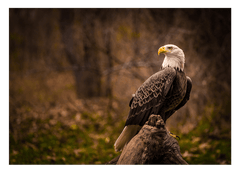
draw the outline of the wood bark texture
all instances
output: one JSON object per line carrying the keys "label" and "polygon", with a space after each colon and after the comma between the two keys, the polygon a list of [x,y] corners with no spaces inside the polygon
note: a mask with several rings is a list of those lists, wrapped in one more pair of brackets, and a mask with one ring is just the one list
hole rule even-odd
{"label": "wood bark texture", "polygon": [[148,120],[138,134],[134,136],[128,144],[124,148],[122,152],[119,156],[107,163],[110,164],[188,164],[182,157],[180,152],[180,148],[176,139],[171,136],[165,127],[165,124],[163,120],[160,115],[151,115]]}

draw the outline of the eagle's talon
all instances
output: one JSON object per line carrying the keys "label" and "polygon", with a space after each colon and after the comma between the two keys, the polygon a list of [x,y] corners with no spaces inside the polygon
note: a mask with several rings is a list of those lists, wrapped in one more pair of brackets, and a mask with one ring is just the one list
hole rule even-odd
{"label": "eagle's talon", "polygon": [[171,136],[176,139],[178,138],[179,141],[180,139],[181,138],[177,135],[172,134],[174,133],[169,132],[170,136]]}

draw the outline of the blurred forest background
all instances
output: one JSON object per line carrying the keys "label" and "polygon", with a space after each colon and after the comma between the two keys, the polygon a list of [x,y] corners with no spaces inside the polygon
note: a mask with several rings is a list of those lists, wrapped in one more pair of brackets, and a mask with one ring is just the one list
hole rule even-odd
{"label": "blurred forest background", "polygon": [[185,53],[186,58],[185,73],[193,80],[193,85],[190,99],[186,105],[172,116],[167,122],[167,127],[171,132],[180,136],[179,143],[183,157],[190,164],[231,164],[231,9],[9,9],[9,94],[9,164],[104,164],[120,154],[114,151],[113,145],[122,130],[129,111],[128,104],[132,95],[147,78],[160,69],[164,55],[157,56],[157,51],[159,47],[169,43],[179,46]]}

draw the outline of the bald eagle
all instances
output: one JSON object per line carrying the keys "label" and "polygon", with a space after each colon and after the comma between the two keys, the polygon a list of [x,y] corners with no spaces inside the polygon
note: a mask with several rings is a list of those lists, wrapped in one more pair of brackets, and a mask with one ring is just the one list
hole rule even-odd
{"label": "bald eagle", "polygon": [[192,86],[192,82],[190,78],[185,75],[184,71],[185,56],[183,52],[180,48],[172,44],[168,44],[163,46],[158,49],[158,56],[161,52],[166,55],[162,64],[161,70],[154,74],[150,77],[138,88],[136,92],[133,96],[129,103],[130,109],[129,114],[126,121],[125,126],[122,132],[116,141],[114,145],[116,151],[121,151],[128,142],[135,136],[145,123],[148,119],[151,114],[161,115],[161,116],[165,123],[168,118],[177,110],[183,106],[189,99]]}

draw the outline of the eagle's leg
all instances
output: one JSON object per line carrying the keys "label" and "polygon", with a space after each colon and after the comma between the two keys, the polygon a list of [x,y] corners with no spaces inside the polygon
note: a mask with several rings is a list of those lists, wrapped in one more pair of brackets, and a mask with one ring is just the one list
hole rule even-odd
{"label": "eagle's leg", "polygon": [[[163,118],[165,124],[166,124],[166,120],[176,111],[174,110],[172,110],[165,113],[161,113],[163,114],[162,118]],[[171,136],[176,139],[178,138],[180,141],[180,137],[177,135],[175,135],[169,131],[170,136]]]}
{"label": "eagle's leg", "polygon": [[159,111],[158,114],[159,115],[161,116],[164,122],[165,125],[166,123],[166,119],[165,110],[163,109]]}
{"label": "eagle's leg", "polygon": [[[174,110],[170,111],[169,111],[165,113],[165,112],[163,108],[160,112],[159,110],[159,114],[162,118],[164,120],[164,124],[166,125],[166,121],[175,111]],[[169,131],[170,136],[171,136],[176,139],[178,138],[180,141],[180,137],[177,135],[175,135]]]}

